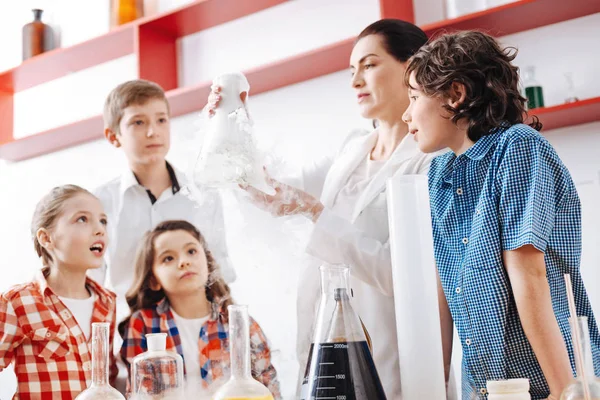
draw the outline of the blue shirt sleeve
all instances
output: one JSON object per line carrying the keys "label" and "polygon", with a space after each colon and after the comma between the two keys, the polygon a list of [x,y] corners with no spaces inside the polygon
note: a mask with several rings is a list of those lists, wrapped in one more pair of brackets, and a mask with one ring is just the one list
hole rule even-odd
{"label": "blue shirt sleeve", "polygon": [[497,174],[496,189],[499,195],[499,218],[502,250],[514,250],[526,245],[532,245],[544,253],[549,242],[555,223],[556,214],[567,188],[566,171],[555,151],[547,141],[536,138],[521,138],[508,144],[500,162]]}

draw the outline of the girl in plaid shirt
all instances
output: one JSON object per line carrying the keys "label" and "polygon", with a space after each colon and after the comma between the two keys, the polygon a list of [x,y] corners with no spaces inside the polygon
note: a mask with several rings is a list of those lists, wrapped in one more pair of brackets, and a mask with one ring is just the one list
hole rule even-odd
{"label": "girl in plaid shirt", "polygon": [[[90,331],[92,322],[109,322],[114,335],[116,304],[114,295],[86,276],[86,270],[102,267],[104,253],[108,243],[106,232],[107,219],[100,201],[86,190],[74,185],[68,185],[55,188],[38,203],[33,218],[31,229],[35,249],[44,266],[33,281],[12,287],[0,297],[0,371],[13,363],[18,385],[13,399],[73,399],[91,383],[91,366]],[[116,376],[115,363],[111,362],[111,383]]]}
{"label": "girl in plaid shirt", "polygon": [[[185,221],[164,221],[144,236],[137,252],[134,283],[126,296],[132,315],[118,326],[123,339],[121,356],[128,367],[131,381],[131,371],[129,367],[134,357],[147,350],[145,334],[167,333],[167,350],[179,353],[183,357],[188,391],[193,384],[201,391],[212,392],[229,377],[230,362],[228,338],[228,323],[227,306],[232,304],[229,288],[221,276],[220,271],[200,232],[191,224]],[[257,323],[252,318],[250,324],[252,373],[255,378],[269,388],[276,400],[280,398],[279,384],[266,337]],[[146,381],[151,385],[152,375]]]}

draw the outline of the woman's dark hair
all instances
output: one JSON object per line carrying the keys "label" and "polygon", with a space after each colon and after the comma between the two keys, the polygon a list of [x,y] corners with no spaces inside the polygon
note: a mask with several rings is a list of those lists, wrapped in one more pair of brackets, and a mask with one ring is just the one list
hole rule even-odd
{"label": "woman's dark hair", "polygon": [[[446,99],[450,96],[453,82],[463,84],[467,92],[465,101],[456,108],[447,105],[443,106],[451,113],[454,124],[461,119],[468,121],[468,136],[474,142],[501,126],[523,123],[527,116],[525,104],[526,100],[519,91],[519,69],[511,63],[517,55],[517,49],[513,47],[502,48],[494,38],[487,34],[476,31],[466,31],[442,35],[421,48],[409,61],[406,72],[405,81],[410,88],[409,79],[412,74],[419,87],[416,88],[428,96],[439,96]],[[543,126],[535,115],[530,126],[539,131]]]}
{"label": "woman's dark hair", "polygon": [[[130,308],[130,316],[119,324],[118,329],[120,335],[124,337],[131,315],[141,309],[153,307],[167,296],[162,289],[156,290],[151,289],[151,281],[154,277],[153,270],[155,255],[155,241],[162,233],[176,231],[185,231],[195,238],[200,244],[204,250],[206,255],[209,277],[205,290],[207,299],[211,302],[219,304],[220,308],[226,310],[233,302],[230,293],[230,289],[221,276],[219,267],[206,245],[206,241],[202,235],[191,223],[181,220],[163,221],[152,230],[146,233],[141,241],[136,254],[134,282],[126,294],[126,300]],[[227,322],[227,313],[223,313],[222,317]]]}
{"label": "woman's dark hair", "polygon": [[427,35],[418,27],[411,23],[396,19],[381,19],[366,27],[357,37],[357,41],[369,35],[379,35],[383,40],[384,47],[388,53],[401,62],[405,62],[418,51],[420,47],[427,43],[428,39]]}

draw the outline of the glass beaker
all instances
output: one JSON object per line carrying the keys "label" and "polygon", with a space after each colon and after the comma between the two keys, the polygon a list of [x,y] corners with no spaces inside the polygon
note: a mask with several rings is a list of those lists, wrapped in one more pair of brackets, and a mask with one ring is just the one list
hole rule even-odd
{"label": "glass beaker", "polygon": [[231,377],[216,393],[213,400],[273,400],[273,396],[267,388],[252,377],[251,373],[250,350],[250,336],[248,310],[246,305],[228,305],[229,325],[229,337],[231,368]]}
{"label": "glass beaker", "polygon": [[[581,351],[583,366],[576,362],[577,377],[574,382],[565,388],[561,395],[560,400],[600,400],[600,379],[595,376],[594,370],[592,353],[588,325],[588,321],[587,317],[583,316],[576,319],[577,329],[573,326],[574,322],[572,318],[569,319],[573,336],[578,330],[579,336],[579,342],[581,346]],[[583,378],[583,374],[587,383],[587,391],[584,385]],[[575,346],[576,341],[573,340],[574,351],[576,351]]]}
{"label": "glass beaker", "polygon": [[109,341],[110,323],[92,323],[92,381],[91,386],[79,394],[75,400],[90,400],[95,399],[118,400],[123,400],[126,398],[117,390],[109,385],[109,366],[110,362],[109,353]]}
{"label": "glass beaker", "polygon": [[196,159],[192,161],[191,180],[197,187],[205,186],[221,188],[226,187],[236,187],[240,185],[251,185],[268,193],[272,193],[272,188],[266,184],[262,157],[256,146],[251,123],[245,103],[242,98],[247,100],[250,87],[246,77],[241,73],[227,73],[213,79],[213,85],[221,88],[219,104],[213,116],[207,119],[204,137],[200,152]]}
{"label": "glass beaker", "polygon": [[166,333],[158,333],[145,335],[148,351],[137,356],[133,359],[132,366],[132,399],[136,399],[156,398],[157,396],[163,399],[180,399],[183,395],[184,382],[183,363],[183,359],[179,354],[166,351]]}
{"label": "glass beaker", "polygon": [[544,103],[543,90],[541,85],[537,81],[535,77],[535,66],[528,66],[524,68],[523,85],[525,89],[525,96],[527,99],[527,108],[530,110],[537,108],[544,107]]}
{"label": "glass beaker", "polygon": [[349,288],[349,268],[345,266],[332,266],[324,265],[320,267],[322,294],[309,356],[302,385],[301,400],[309,400],[324,398],[355,400],[386,400],[385,394],[378,375],[360,318],[352,308],[348,294]]}

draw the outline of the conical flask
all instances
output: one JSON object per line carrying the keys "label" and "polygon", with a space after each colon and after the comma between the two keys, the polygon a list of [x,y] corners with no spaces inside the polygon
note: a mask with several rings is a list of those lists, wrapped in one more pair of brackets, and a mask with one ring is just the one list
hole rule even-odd
{"label": "conical flask", "polygon": [[148,351],[137,356],[133,359],[132,366],[132,399],[152,399],[156,398],[177,400],[183,397],[184,384],[183,361],[182,357],[176,353],[166,351],[166,333],[158,333],[145,335]]}
{"label": "conical flask", "polygon": [[[579,336],[579,342],[581,346],[582,364],[577,363],[576,367],[577,371],[577,377],[573,383],[566,387],[561,395],[560,400],[600,400],[600,379],[595,376],[589,331],[587,317],[577,317],[578,330],[573,327],[574,322],[572,318],[569,319],[572,335],[578,332]],[[573,340],[573,346],[576,346],[577,341]]]}
{"label": "conical flask", "polygon": [[243,305],[228,305],[229,325],[229,336],[231,367],[231,377],[216,393],[213,400],[273,400],[273,396],[265,386],[253,378],[251,374],[250,349],[250,337],[249,320],[247,306]]}
{"label": "conical flask", "polygon": [[377,372],[360,318],[352,308],[349,296],[349,268],[345,266],[333,266],[325,265],[320,267],[322,294],[312,343],[303,381],[301,395],[302,400],[326,399],[367,400],[385,400],[386,397]]}
{"label": "conical flask", "polygon": [[110,323],[92,323],[92,382],[90,386],[76,397],[76,400],[91,400],[95,399],[118,400],[123,400],[126,398],[117,390],[109,385],[109,366],[110,362],[109,355],[109,341]]}
{"label": "conical flask", "polygon": [[226,187],[236,187],[240,185],[250,185],[267,192],[272,192],[272,188],[267,185],[263,168],[264,163],[255,143],[251,124],[246,107],[240,96],[247,98],[250,87],[246,77],[240,73],[227,73],[219,76],[213,80],[213,85],[221,87],[219,106],[215,110],[215,114],[207,120],[206,131],[200,153],[193,164],[192,180],[196,186],[205,186],[221,188]]}

